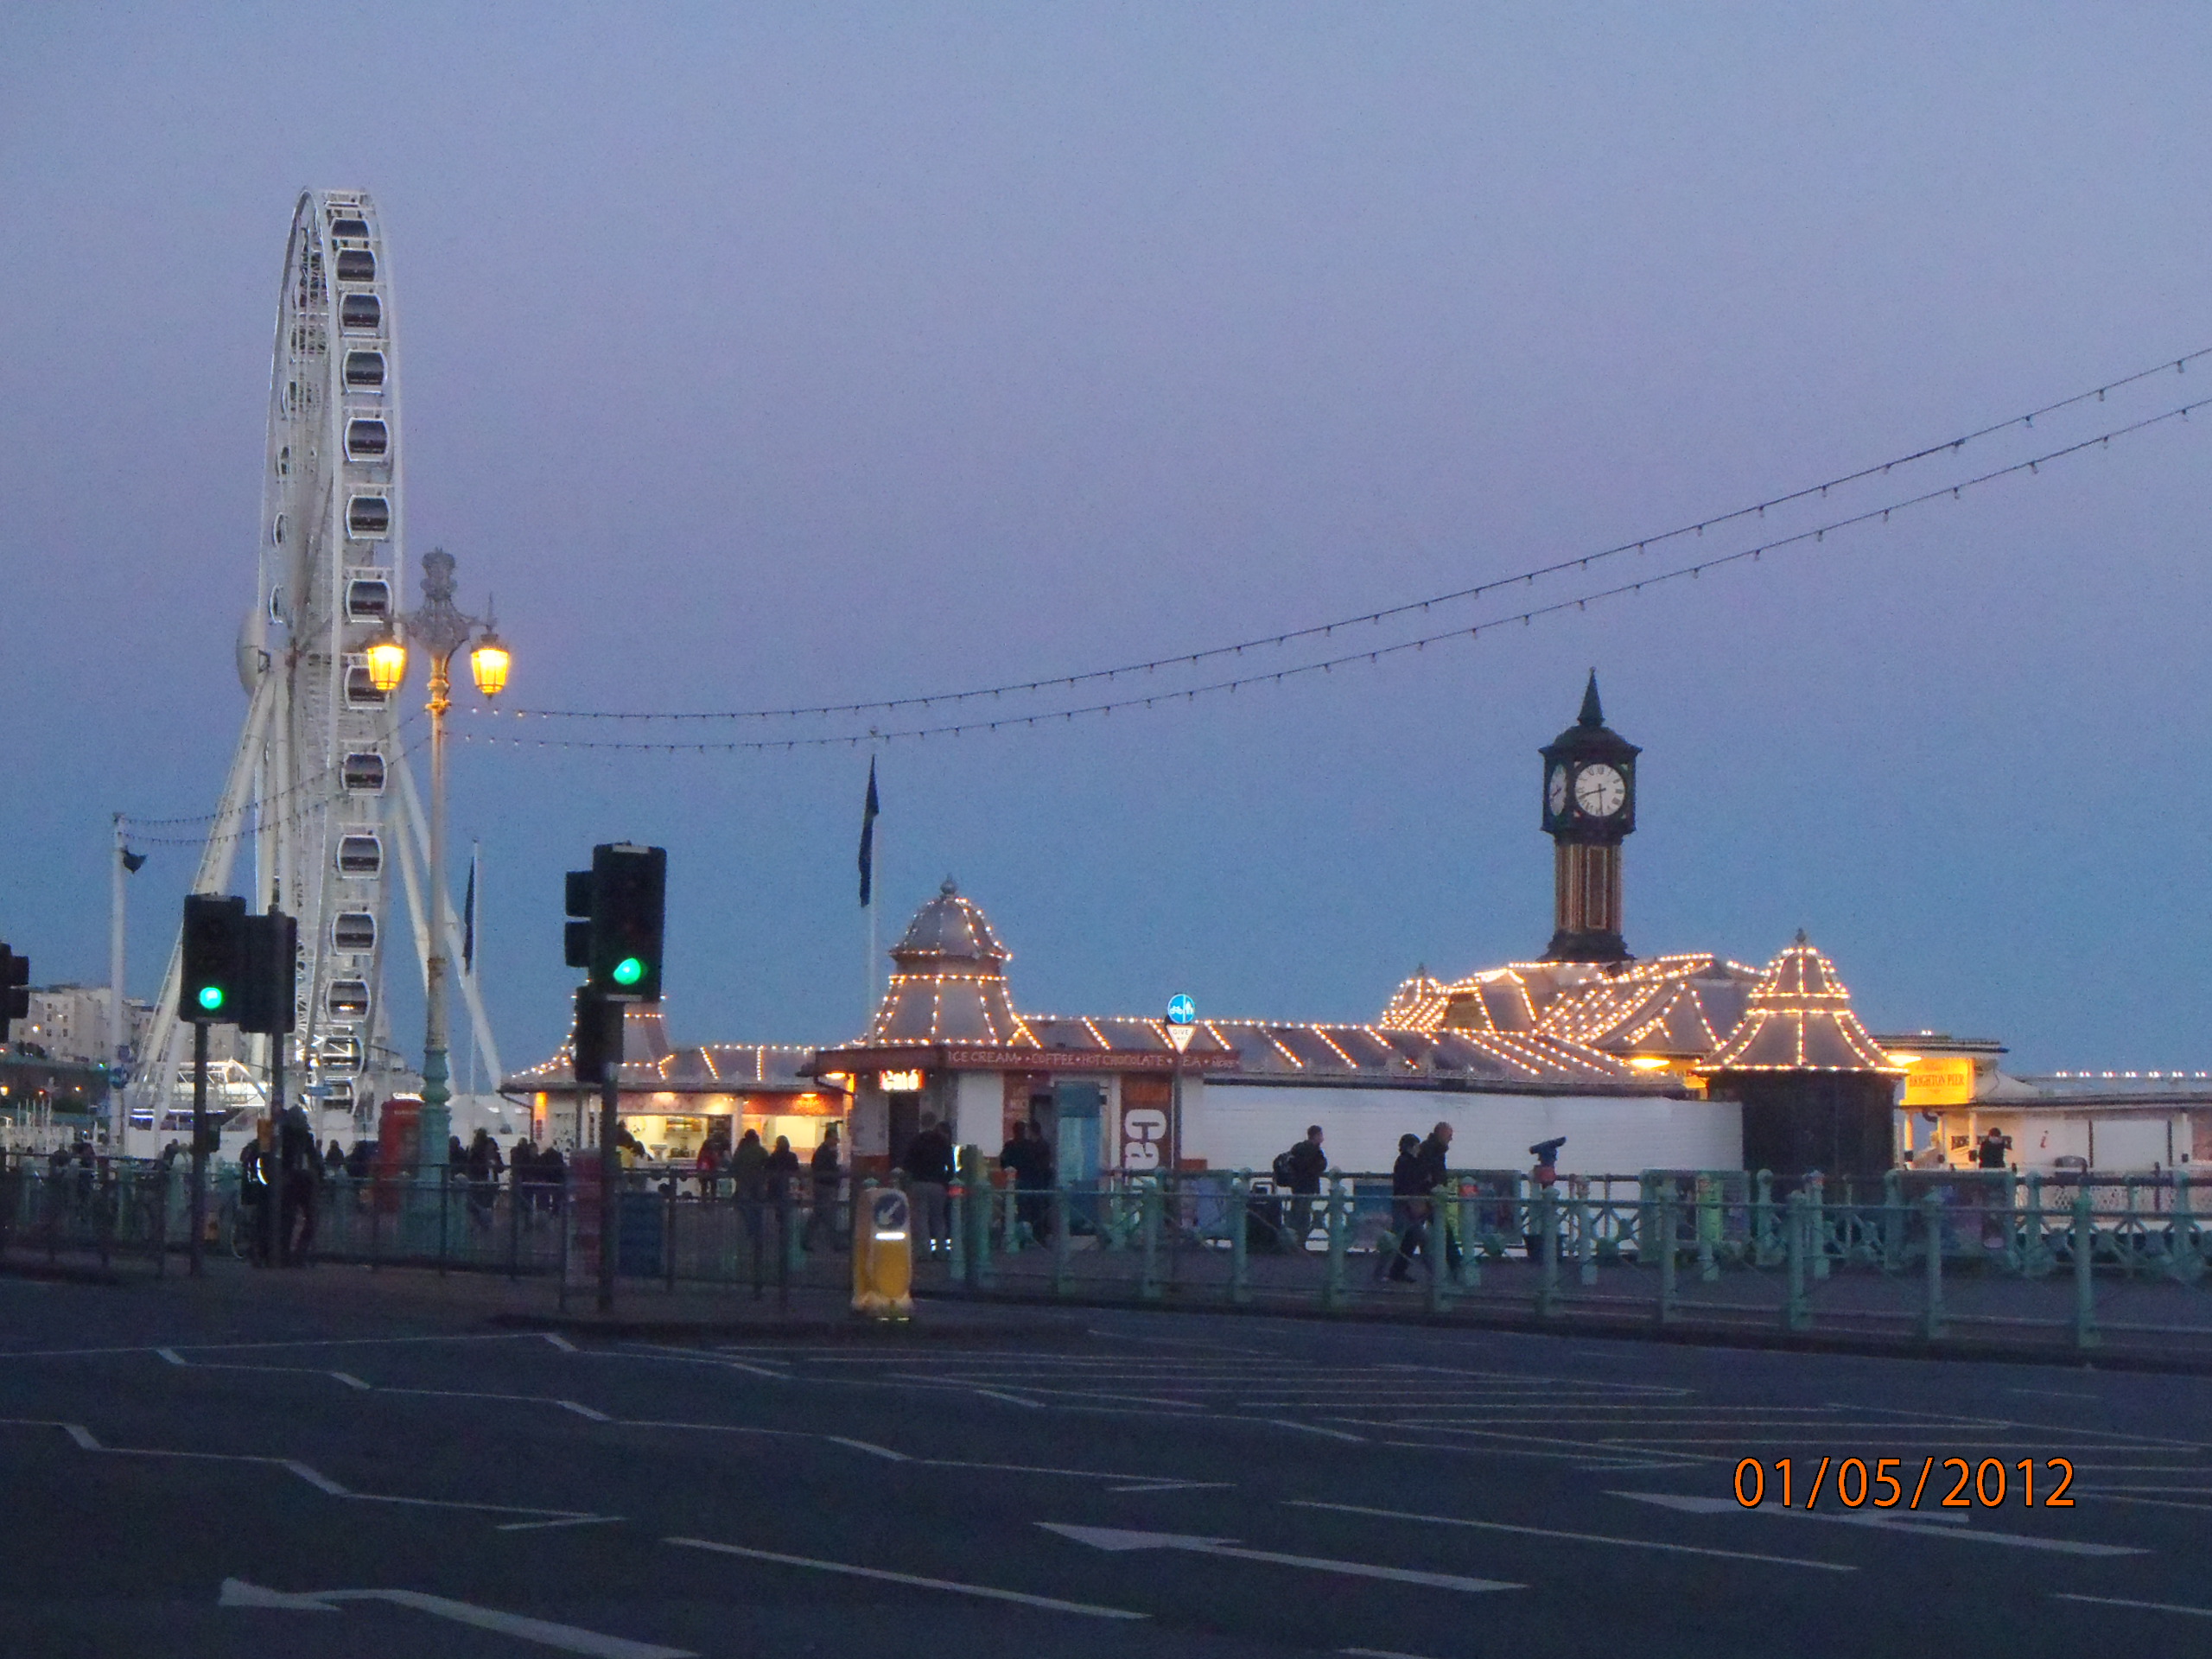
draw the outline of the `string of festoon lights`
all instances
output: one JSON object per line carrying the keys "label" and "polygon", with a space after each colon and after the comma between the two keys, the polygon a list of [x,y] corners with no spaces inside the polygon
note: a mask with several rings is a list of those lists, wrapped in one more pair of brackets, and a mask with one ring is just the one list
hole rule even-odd
{"label": "string of festoon lights", "polygon": [[[327,811],[327,800],[312,800],[277,817],[266,817],[270,809],[288,796],[300,794],[342,767],[328,767],[266,798],[259,804],[249,800],[233,810],[163,817],[143,817],[128,814],[116,815],[134,843],[143,845],[219,846],[289,826]],[[238,822],[238,828],[184,835],[149,834],[144,830],[199,824],[213,825]],[[429,742],[427,730],[398,753],[397,759],[410,757]],[[401,729],[420,718],[411,715],[401,722]]]}
{"label": "string of festoon lights", "polygon": [[[790,752],[803,749],[861,747],[1030,728],[1223,695],[1363,665],[1452,642],[1471,642],[1488,633],[1641,594],[1652,588],[1700,578],[1707,571],[1761,560],[1768,554],[1818,545],[1840,531],[1888,522],[1892,515],[1942,501],[2012,477],[2037,474],[2043,467],[2156,427],[2184,420],[2212,404],[2208,399],[2177,406],[2016,462],[1767,541],[1446,631],[1198,684],[1104,700],[1075,707],[919,726],[788,738],[672,741],[543,737],[464,730],[461,741],[483,746],[676,754]],[[1214,652],[1165,659],[1161,666],[1182,665]],[[1048,689],[1070,682],[1044,682],[1006,690]],[[976,692],[943,702],[995,694]],[[901,700],[903,707],[927,700]]]}
{"label": "string of festoon lights", "polygon": [[[2188,365],[2212,355],[2210,346],[2059,399],[2024,413],[1824,480],[1638,538],[1443,593],[1301,627],[1193,651],[1072,673],[950,691],[851,702],[720,711],[629,711],[518,708],[467,710],[477,718],[638,721],[757,721],[880,714],[1015,696],[1058,692],[1272,648],[1479,599],[1627,555],[1646,553],[1681,539],[1692,538],[1860,483],[1927,460],[1958,453],[1967,446],[2013,429],[2033,430],[2036,421],[2082,404],[2105,402],[2107,394],[2166,373],[2185,373]],[[2099,442],[2135,429],[2128,427],[2104,435]]]}

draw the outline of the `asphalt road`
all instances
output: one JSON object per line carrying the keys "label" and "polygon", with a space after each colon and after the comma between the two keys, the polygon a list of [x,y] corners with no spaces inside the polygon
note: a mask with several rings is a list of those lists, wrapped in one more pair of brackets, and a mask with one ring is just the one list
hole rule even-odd
{"label": "asphalt road", "polygon": [[[2194,1378],[1175,1314],[1014,1310],[956,1331],[917,1327],[868,1338],[658,1344],[486,1331],[470,1318],[352,1307],[334,1271],[306,1301],[0,1281],[0,1651],[10,1655],[1545,1655],[2084,1654],[2113,1645],[2197,1651],[2212,1640],[2212,1385]],[[1934,1458],[1917,1508],[1851,1507],[1850,1459],[1895,1458],[1905,1500]],[[2005,1490],[2001,1507],[1943,1508],[1954,1455]],[[1766,1463],[1764,1503],[1741,1508],[1732,1482],[1740,1458]],[[2071,1507],[2050,1508],[2055,1458],[2072,1460]],[[2021,1503],[2019,1459],[2035,1459],[2035,1507]]]}

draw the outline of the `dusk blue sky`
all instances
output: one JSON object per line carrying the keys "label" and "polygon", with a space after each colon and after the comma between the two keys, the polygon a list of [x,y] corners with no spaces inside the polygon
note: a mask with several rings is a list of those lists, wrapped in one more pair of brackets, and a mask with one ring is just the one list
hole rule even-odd
{"label": "dusk blue sky", "polygon": [[[696,710],[930,692],[1104,665],[1326,620],[1635,539],[1886,458],[2212,344],[2212,13],[2201,6],[12,6],[0,25],[0,705],[7,715],[0,931],[47,980],[105,977],[109,815],[207,811],[244,714],[231,647],[253,588],[271,329],[286,227],[302,187],[367,187],[383,211],[401,310],[410,551],[452,550],[467,603],[495,590],[519,706]],[[885,942],[950,872],[1007,939],[1016,1004],[1042,1012],[1151,1012],[1184,989],[1209,1014],[1366,1019],[1418,963],[1450,975],[1541,950],[1552,926],[1535,749],[1570,721],[1592,664],[1613,725],[1646,750],[1625,880],[1630,947],[1766,959],[1802,926],[1833,954],[1871,1025],[1997,1036],[2024,1068],[2209,1066],[2208,411],[1873,527],[1518,629],[1229,698],[880,751]],[[485,983],[511,1064],[550,1052],[566,1024],[560,874],[606,838],[670,849],[670,1022],[678,1040],[831,1041],[861,1022],[866,932],[854,868],[867,750],[669,759],[459,747],[453,834],[486,849]],[[2046,422],[1645,561],[1719,552],[1963,478],[2212,392],[2212,359]],[[131,990],[152,994],[194,852],[161,844],[132,886]],[[402,962],[394,1023],[412,1049],[421,1017]],[[1463,606],[1378,639],[1480,619]]]}

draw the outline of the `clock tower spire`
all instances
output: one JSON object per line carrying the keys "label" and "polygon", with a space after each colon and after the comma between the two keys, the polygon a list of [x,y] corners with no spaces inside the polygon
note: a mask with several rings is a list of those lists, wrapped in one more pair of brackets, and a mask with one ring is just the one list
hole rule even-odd
{"label": "clock tower spire", "polygon": [[1622,935],[1621,842],[1635,829],[1636,786],[1635,761],[1640,750],[1605,727],[1593,668],[1588,680],[1578,721],[1540,751],[1544,762],[1542,829],[1554,839],[1554,932],[1544,957],[1550,961],[1617,962],[1630,958]]}

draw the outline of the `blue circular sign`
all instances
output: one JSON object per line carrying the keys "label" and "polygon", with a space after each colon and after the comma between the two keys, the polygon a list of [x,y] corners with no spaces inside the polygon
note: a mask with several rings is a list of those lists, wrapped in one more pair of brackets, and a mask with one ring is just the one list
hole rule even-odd
{"label": "blue circular sign", "polygon": [[1191,1025],[1196,1021],[1196,1009],[1194,1001],[1186,995],[1179,994],[1172,998],[1167,1005],[1166,1018],[1169,1023],[1176,1025]]}

